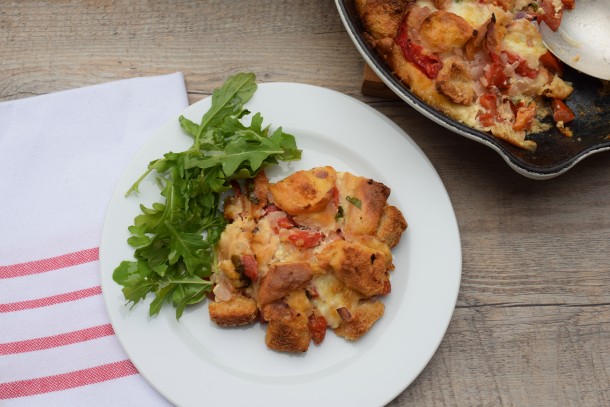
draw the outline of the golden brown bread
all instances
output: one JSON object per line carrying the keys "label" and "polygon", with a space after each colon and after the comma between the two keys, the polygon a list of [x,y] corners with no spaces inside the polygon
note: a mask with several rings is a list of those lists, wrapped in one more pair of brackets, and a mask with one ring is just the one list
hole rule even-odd
{"label": "golden brown bread", "polygon": [[339,193],[340,204],[343,209],[344,219],[343,231],[346,235],[359,234],[374,234],[377,229],[382,213],[390,193],[390,188],[379,182],[361,177],[355,176],[349,173],[340,173],[337,178],[337,188]]}
{"label": "golden brown bread", "polygon": [[333,168],[328,166],[316,168],[306,171],[298,171],[277,183],[270,185],[269,189],[276,205],[290,215],[296,215],[316,212],[322,210],[332,198],[336,179],[336,173]]}
{"label": "golden brown bread", "polygon": [[265,341],[270,349],[283,352],[305,352],[312,340],[317,344],[323,340],[326,330],[336,328],[339,335],[352,341],[364,335],[383,314],[383,305],[373,297],[390,293],[389,271],[394,270],[391,248],[397,244],[407,224],[399,209],[386,203],[391,190],[380,182],[342,172],[337,173],[332,167],[320,167],[305,171],[299,171],[276,183],[270,184],[265,176],[257,177],[247,193],[237,191],[225,204],[225,215],[230,222],[225,229],[216,248],[217,266],[214,291],[217,300],[209,305],[210,318],[220,326],[243,325],[259,320],[268,322]]}
{"label": "golden brown bread", "polygon": [[475,91],[472,79],[462,60],[457,58],[448,58],[445,62],[442,69],[439,71],[436,83],[436,90],[456,103],[466,105],[472,105],[477,99],[477,95]]}
{"label": "golden brown bread", "polygon": [[350,340],[356,340],[363,336],[384,313],[384,307],[383,303],[377,300],[372,300],[368,301],[361,301],[354,311],[352,309],[351,316],[351,320],[343,322],[339,327],[334,329],[334,331],[337,335]]}
{"label": "golden brown bread", "polygon": [[446,52],[456,48],[462,47],[473,35],[473,28],[461,17],[453,13],[441,10],[432,13],[422,22],[419,33],[423,40],[432,51],[437,52]]}
{"label": "golden brown bread", "polygon": [[247,325],[255,321],[258,316],[258,309],[256,301],[254,299],[241,296],[233,296],[229,301],[221,302],[210,301],[208,307],[210,318],[217,324],[221,326],[227,327]]}
{"label": "golden brown bread", "polygon": [[386,294],[390,292],[390,282],[387,270],[385,254],[362,244],[357,242],[348,242],[341,239],[331,243],[325,247],[318,257],[320,263],[330,268],[334,273],[337,278],[350,288],[357,291],[367,297]]}
{"label": "golden brown bread", "polygon": [[306,352],[312,339],[309,327],[309,316],[311,313],[311,307],[306,304],[307,299],[303,290],[294,290],[285,301],[276,301],[266,305],[263,308],[263,315],[268,324],[265,340],[268,347],[276,351],[289,352]]}
{"label": "golden brown bread", "polygon": [[412,0],[356,0],[355,4],[364,26],[367,28],[367,32],[371,34],[372,38],[376,40],[381,40],[389,37],[393,37],[396,33],[406,7]]}
{"label": "golden brown bread", "polygon": [[389,205],[384,208],[375,235],[379,240],[387,245],[390,249],[394,247],[398,244],[403,233],[407,229],[408,224],[400,210],[394,206]]}

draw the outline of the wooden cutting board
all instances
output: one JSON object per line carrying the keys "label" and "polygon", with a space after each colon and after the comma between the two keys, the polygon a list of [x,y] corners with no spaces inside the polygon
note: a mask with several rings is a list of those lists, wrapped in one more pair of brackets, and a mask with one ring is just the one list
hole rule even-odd
{"label": "wooden cutting board", "polygon": [[363,78],[362,84],[361,91],[363,95],[384,98],[392,100],[397,100],[400,98],[388,87],[387,87],[374,71],[371,69],[369,65],[365,63],[364,67]]}

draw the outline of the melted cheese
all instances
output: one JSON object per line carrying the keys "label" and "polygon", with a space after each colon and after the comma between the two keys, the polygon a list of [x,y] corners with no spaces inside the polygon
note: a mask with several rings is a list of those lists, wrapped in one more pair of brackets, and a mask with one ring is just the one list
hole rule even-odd
{"label": "melted cheese", "polygon": [[259,274],[263,277],[265,276],[268,270],[268,266],[271,262],[279,248],[279,237],[273,232],[268,219],[262,217],[257,226],[257,231],[253,235],[251,245],[251,249],[257,260],[259,270]]}
{"label": "melted cheese", "polygon": [[221,235],[221,236],[218,246],[218,255],[221,260],[230,259],[232,255],[240,255],[250,253],[250,242],[249,240],[251,231],[254,229],[254,221],[248,218],[240,218],[227,226]]}
{"label": "melted cheese", "polygon": [[487,4],[483,4],[476,2],[475,3],[469,2],[458,2],[460,3],[453,2],[450,6],[447,11],[451,12],[463,18],[474,28],[478,28],[491,18],[493,13],[497,11],[497,7]]}
{"label": "melted cheese", "polygon": [[326,273],[315,278],[312,283],[319,296],[311,299],[312,303],[325,318],[329,327],[336,328],[340,325],[342,321],[337,311],[338,308],[346,307],[349,310],[355,310],[358,303],[359,297],[355,292],[347,287],[331,273]]}
{"label": "melted cheese", "polygon": [[539,65],[539,58],[548,51],[547,50],[537,29],[534,24],[524,19],[519,19],[509,26],[507,33],[503,39],[501,45],[503,49],[521,57],[526,61],[528,66],[533,69],[537,69]]}

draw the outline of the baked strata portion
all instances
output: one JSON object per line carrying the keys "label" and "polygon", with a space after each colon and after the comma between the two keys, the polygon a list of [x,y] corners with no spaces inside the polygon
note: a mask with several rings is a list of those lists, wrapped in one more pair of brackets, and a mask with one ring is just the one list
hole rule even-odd
{"label": "baked strata portion", "polygon": [[214,275],[214,299],[209,304],[210,318],[219,326],[240,326],[260,321],[267,325],[265,342],[270,349],[286,352],[306,352],[311,342],[318,344],[323,341],[328,329],[349,340],[357,340],[367,332],[384,313],[384,306],[380,299],[391,292],[390,272],[394,269],[391,249],[396,246],[407,227],[407,222],[399,209],[387,203],[391,190],[384,184],[325,166],[296,172],[276,183],[270,183],[263,171],[245,185],[245,191],[237,184],[232,195],[225,201],[224,214],[228,222],[217,247],[217,270]]}
{"label": "baked strata portion", "polygon": [[561,78],[562,65],[544,46],[538,28],[538,23],[545,23],[555,30],[559,27],[563,8],[573,8],[574,0],[356,0],[355,5],[363,25],[366,37],[397,76],[423,101],[451,117],[475,129],[491,133],[496,137],[524,149],[535,151],[536,143],[525,136],[547,130],[552,126],[544,118],[551,113],[557,127],[567,136],[572,135],[566,124],[574,119],[574,114],[564,102],[574,88]]}

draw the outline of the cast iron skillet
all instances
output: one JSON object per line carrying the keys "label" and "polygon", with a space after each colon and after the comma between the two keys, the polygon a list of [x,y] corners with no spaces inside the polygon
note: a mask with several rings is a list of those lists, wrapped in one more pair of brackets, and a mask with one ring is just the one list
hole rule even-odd
{"label": "cast iron skillet", "polygon": [[[528,138],[534,140],[538,146],[534,153],[516,147],[485,133],[466,126],[451,118],[422,101],[392,73],[388,66],[364,38],[362,26],[356,12],[353,0],[335,0],[337,8],[347,31],[361,55],[383,82],[405,102],[430,119],[454,132],[485,145],[498,152],[511,168],[524,176],[535,179],[549,179],[564,173],[586,157],[596,153],[610,150],[610,83],[583,74],[564,65],[564,80],[572,83],[574,88],[572,95],[566,100],[566,104],[576,113],[576,119],[568,126],[573,130],[574,136],[569,138],[561,134],[554,126],[548,131],[530,135]],[[549,123],[553,119],[548,117]]]}

